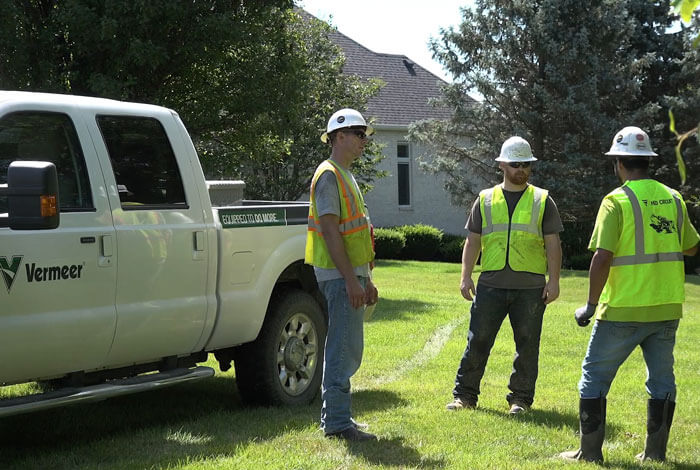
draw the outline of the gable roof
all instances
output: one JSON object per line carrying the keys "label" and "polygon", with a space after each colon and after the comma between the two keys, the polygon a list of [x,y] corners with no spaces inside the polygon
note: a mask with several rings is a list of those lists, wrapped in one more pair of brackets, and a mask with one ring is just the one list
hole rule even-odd
{"label": "gable roof", "polygon": [[369,100],[367,114],[375,119],[375,127],[390,126],[406,126],[415,121],[432,118],[447,119],[452,115],[450,109],[431,105],[430,100],[441,96],[441,88],[446,82],[414,62],[404,55],[377,53],[370,50],[336,30],[329,33],[329,38],[343,50],[346,60],[343,73],[359,76],[363,78],[379,78],[386,83],[376,95]]}
{"label": "gable roof", "polygon": [[[452,114],[450,109],[443,107],[436,107],[429,104],[430,99],[441,97],[441,88],[446,82],[403,55],[379,53],[374,52],[346,36],[334,28],[328,35],[332,42],[341,48],[345,56],[344,74],[355,75],[366,79],[379,78],[385,83],[377,94],[368,101],[367,115],[374,119],[373,126],[378,127],[407,127],[411,122],[427,119],[448,119]],[[303,18],[318,21],[322,21],[301,8],[294,8]]]}

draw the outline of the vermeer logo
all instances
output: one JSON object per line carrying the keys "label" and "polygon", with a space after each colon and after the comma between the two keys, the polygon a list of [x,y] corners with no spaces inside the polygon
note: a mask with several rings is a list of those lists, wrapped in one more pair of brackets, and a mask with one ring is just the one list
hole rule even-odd
{"label": "vermeer logo", "polygon": [[22,261],[23,256],[15,256],[11,257],[11,261],[8,261],[8,257],[0,256],[0,271],[6,286],[7,291],[9,292],[13,284]]}
{"label": "vermeer logo", "polygon": [[[78,265],[38,266],[34,263],[29,264],[25,263],[26,279],[28,283],[39,282],[68,280],[81,278],[83,269],[86,264]],[[22,265],[23,256],[13,256],[8,261],[8,257],[0,256],[0,270],[8,292],[8,294],[17,277],[21,263]]]}

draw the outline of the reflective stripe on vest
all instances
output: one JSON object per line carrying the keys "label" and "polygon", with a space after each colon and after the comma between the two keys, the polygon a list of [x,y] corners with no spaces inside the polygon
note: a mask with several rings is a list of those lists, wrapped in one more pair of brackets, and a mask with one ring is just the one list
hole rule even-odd
{"label": "reflective stripe on vest", "polygon": [[500,185],[480,192],[480,207],[482,218],[481,244],[482,252],[482,270],[489,271],[502,270],[508,264],[512,270],[542,274],[546,274],[546,255],[542,230],[542,222],[548,191],[531,185],[527,187],[514,208],[512,215],[509,215],[507,202]]}
{"label": "reflective stripe on vest", "polygon": [[[600,297],[599,303],[615,307],[639,307],[682,303],[684,299],[684,282],[685,278],[682,249],[682,236],[684,213],[683,203],[677,192],[651,179],[627,181],[623,186],[608,194],[605,199],[612,199],[621,210],[621,231],[615,248],[608,278]],[[606,312],[606,321],[629,321],[628,317],[616,317],[614,309]]]}
{"label": "reflective stripe on vest", "polygon": [[345,248],[351,263],[355,267],[371,262],[374,258],[374,253],[371,242],[371,234],[369,228],[369,219],[365,212],[366,207],[361,193],[349,175],[331,159],[321,162],[314,175],[311,186],[307,236],[305,262],[321,268],[335,268],[324,240],[315,201],[315,185],[322,174],[327,171],[331,171],[335,174],[340,201],[339,231],[342,237]]}
{"label": "reflective stripe on vest", "polygon": [[[312,200],[314,195],[315,183],[322,173],[326,171],[334,171],[339,189],[339,194],[342,198],[341,205],[341,217],[339,227],[340,235],[353,233],[368,227],[368,221],[366,215],[358,207],[358,203],[364,207],[364,202],[360,193],[355,190],[354,186],[345,173],[335,162],[328,160],[322,163],[323,169],[315,175],[312,184]],[[322,232],[319,221],[315,217],[310,207],[309,216],[309,230]],[[345,201],[345,207],[350,209],[346,211],[348,216],[343,217],[343,205],[342,201]],[[330,167],[323,165],[327,162],[330,163]]]}

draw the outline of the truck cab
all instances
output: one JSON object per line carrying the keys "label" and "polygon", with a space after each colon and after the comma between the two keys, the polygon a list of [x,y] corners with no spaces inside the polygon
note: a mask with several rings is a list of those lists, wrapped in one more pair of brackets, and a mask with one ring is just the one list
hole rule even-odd
{"label": "truck cab", "polygon": [[[176,370],[180,378],[195,370],[202,376],[211,375],[195,364],[206,360],[209,351],[216,354],[224,371],[233,359],[243,395],[253,401],[300,402],[311,400],[319,387],[325,329],[324,306],[311,269],[303,264],[307,203],[262,203],[213,208],[195,148],[179,116],[174,111],[156,106],[74,96],[0,91],[0,183],[6,187],[0,194],[0,270],[3,280],[0,297],[0,383],[11,384],[36,380],[69,382],[72,387],[100,387],[141,376],[145,372]],[[16,162],[39,162],[55,166],[59,225],[49,229],[17,229],[11,228],[13,188],[7,177]],[[290,329],[299,321],[300,313],[314,333],[291,341]],[[302,349],[300,360],[279,359],[280,349],[296,345]],[[280,314],[293,298],[303,298],[299,312]],[[309,379],[299,372],[291,385],[289,368],[313,369]],[[0,404],[0,409],[10,414],[13,406]]]}

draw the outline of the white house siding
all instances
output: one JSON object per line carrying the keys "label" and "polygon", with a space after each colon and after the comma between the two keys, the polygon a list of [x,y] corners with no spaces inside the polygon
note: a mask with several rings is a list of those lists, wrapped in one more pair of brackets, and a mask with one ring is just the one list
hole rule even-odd
{"label": "white house siding", "polygon": [[[374,182],[374,188],[364,196],[374,227],[387,227],[422,223],[440,228],[446,233],[457,235],[466,235],[464,228],[466,222],[467,208],[453,205],[443,183],[443,177],[420,170],[416,156],[425,154],[422,148],[408,141],[405,128],[390,130],[380,128],[372,138],[383,146],[384,159],[379,165],[379,169],[388,171],[388,176]],[[398,168],[397,143],[409,144],[410,206],[399,206],[397,166]]]}

